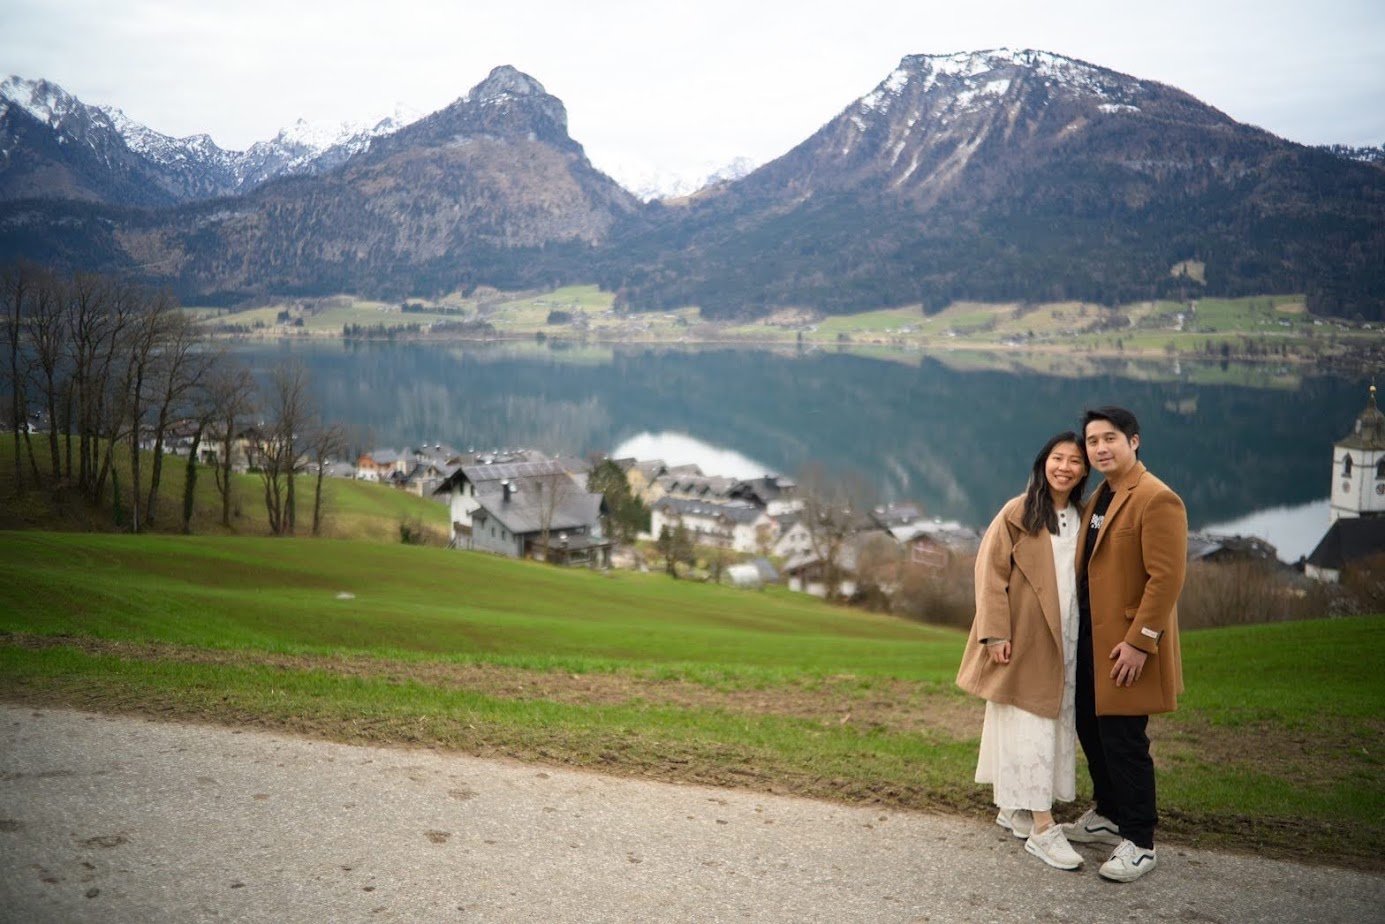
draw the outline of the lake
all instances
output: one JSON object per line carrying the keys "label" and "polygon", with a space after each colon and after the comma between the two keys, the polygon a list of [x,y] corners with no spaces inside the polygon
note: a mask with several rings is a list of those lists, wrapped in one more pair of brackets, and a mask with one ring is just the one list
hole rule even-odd
{"label": "lake", "polygon": [[1083,407],[1117,403],[1135,410],[1143,425],[1141,458],[1185,499],[1193,529],[1224,528],[1268,538],[1288,561],[1310,552],[1326,528],[1332,443],[1347,434],[1365,403],[1367,382],[1295,369],[1214,365],[1102,363],[1076,357],[1046,357],[1041,372],[966,355],[901,353],[864,356],[844,352],[515,343],[360,343],[283,341],[232,348],[260,373],[296,357],[307,365],[324,417],[360,427],[362,444],[395,447],[442,441],[463,450],[524,447],[575,456],[595,452],[698,463],[709,473],[745,476],[774,472],[793,476],[809,462],[862,479],[884,500],[915,499],[934,516],[983,527],[1003,501],[1022,489],[1033,454],[1050,434],[1075,426]]}

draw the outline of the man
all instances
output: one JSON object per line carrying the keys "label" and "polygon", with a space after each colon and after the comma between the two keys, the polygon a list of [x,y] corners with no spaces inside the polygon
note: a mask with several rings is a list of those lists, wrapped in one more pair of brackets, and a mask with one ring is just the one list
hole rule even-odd
{"label": "man", "polygon": [[1173,711],[1182,686],[1176,607],[1186,568],[1187,520],[1183,501],[1139,461],[1140,434],[1137,418],[1123,407],[1105,407],[1085,412],[1082,433],[1090,465],[1106,479],[1084,509],[1085,528],[1078,538],[1079,631],[1076,673],[1077,732],[1089,766],[1096,806],[1063,830],[1071,842],[1113,844],[1116,850],[1098,872],[1109,880],[1129,883],[1157,866],[1153,835],[1157,820],[1154,770],[1146,732],[1149,714]]}

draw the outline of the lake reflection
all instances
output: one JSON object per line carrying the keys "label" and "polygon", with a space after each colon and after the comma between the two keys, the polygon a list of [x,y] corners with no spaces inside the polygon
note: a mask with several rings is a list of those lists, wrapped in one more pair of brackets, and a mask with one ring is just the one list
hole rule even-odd
{"label": "lake reflection", "polygon": [[735,453],[753,466],[793,475],[807,462],[864,475],[884,499],[916,498],[934,515],[982,526],[1005,499],[1021,491],[1033,453],[1054,432],[1074,426],[1083,407],[1114,403],[1135,409],[1143,426],[1142,459],[1185,498],[1193,527],[1238,520],[1260,510],[1307,505],[1328,491],[1332,443],[1347,433],[1366,400],[1364,383],[1315,374],[1287,382],[1256,367],[1239,376],[1246,381],[1277,381],[1274,388],[1237,384],[1238,371],[1170,366],[1161,382],[1132,376],[1129,365],[1061,377],[1024,371],[958,368],[959,358],[900,354],[884,359],[829,352],[794,353],[747,349],[608,347],[553,349],[530,344],[309,344],[289,343],[237,346],[235,350],[261,371],[292,356],[305,360],[326,417],[369,427],[371,443],[395,447],[437,440],[462,448],[529,447],[570,454],[609,453],[644,435],[681,434],[713,450]]}

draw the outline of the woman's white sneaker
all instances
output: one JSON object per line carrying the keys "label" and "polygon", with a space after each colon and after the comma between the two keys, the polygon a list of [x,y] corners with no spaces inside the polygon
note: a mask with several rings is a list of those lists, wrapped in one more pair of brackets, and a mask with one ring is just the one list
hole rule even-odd
{"label": "woman's white sneaker", "polygon": [[1021,809],[1000,809],[995,819],[996,824],[1009,831],[1016,838],[1026,838],[1031,834],[1033,827],[1033,816],[1031,810]]}
{"label": "woman's white sneaker", "polygon": [[1056,868],[1066,870],[1076,869],[1082,865],[1083,859],[1070,845],[1065,836],[1061,825],[1054,824],[1041,833],[1033,833],[1026,839],[1025,848],[1027,852],[1036,856],[1047,864]]}
{"label": "woman's white sneaker", "polygon": [[1071,843],[1100,843],[1115,846],[1121,844],[1123,840],[1116,824],[1109,819],[1097,813],[1095,809],[1089,809],[1077,821],[1063,825],[1065,835]]}
{"label": "woman's white sneaker", "polygon": [[1157,862],[1155,850],[1142,848],[1127,840],[1123,840],[1116,848],[1109,859],[1100,867],[1099,874],[1106,879],[1119,882],[1129,882],[1137,879],[1156,868]]}

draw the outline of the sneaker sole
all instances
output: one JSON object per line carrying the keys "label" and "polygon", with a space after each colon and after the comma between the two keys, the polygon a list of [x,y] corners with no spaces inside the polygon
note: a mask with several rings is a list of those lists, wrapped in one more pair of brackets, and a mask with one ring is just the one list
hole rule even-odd
{"label": "sneaker sole", "polygon": [[1132,882],[1151,872],[1157,868],[1157,861],[1151,862],[1148,866],[1136,870],[1131,873],[1118,875],[1108,873],[1105,869],[1099,869],[1098,872],[1101,877],[1109,881],[1123,883]]}
{"label": "sneaker sole", "polygon": [[1146,867],[1142,864],[1129,872],[1123,871],[1119,874],[1109,873],[1105,869],[1105,863],[1097,872],[1098,876],[1112,882],[1133,882],[1142,876],[1147,876],[1159,868],[1159,860],[1155,857]]}
{"label": "sneaker sole", "polygon": [[1081,858],[1076,863],[1069,865],[1065,865],[1058,862],[1044,854],[1032,846],[1026,838],[1025,848],[1028,853],[1038,858],[1048,865],[1054,868],[1067,871],[1071,871],[1080,868],[1082,864]]}

